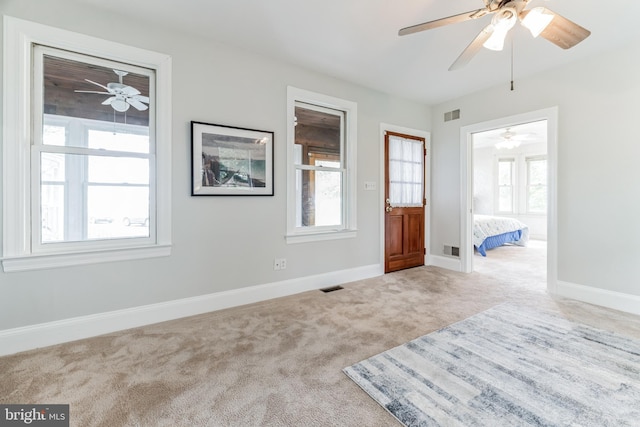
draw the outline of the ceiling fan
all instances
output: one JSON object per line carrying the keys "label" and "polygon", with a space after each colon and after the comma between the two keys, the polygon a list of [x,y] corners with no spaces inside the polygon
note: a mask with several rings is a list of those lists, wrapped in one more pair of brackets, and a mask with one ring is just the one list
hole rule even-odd
{"label": "ceiling fan", "polygon": [[568,49],[576,45],[590,35],[590,31],[552,11],[545,7],[537,7],[525,10],[528,0],[483,0],[485,4],[483,8],[415,25],[401,29],[398,34],[402,36],[451,24],[480,18],[486,15],[494,14],[490,24],[485,27],[465,49],[450,67],[449,71],[461,68],[469,62],[479,51],[483,46],[492,50],[502,50],[507,33],[515,24],[518,19],[524,27],[529,29],[534,37],[541,36],[551,42],[564,49]]}
{"label": "ceiling fan", "polygon": [[116,111],[121,112],[125,112],[132,106],[140,111],[147,110],[149,101],[149,97],[141,95],[141,92],[135,88],[124,84],[123,79],[129,72],[114,69],[113,71],[119,76],[119,82],[113,82],[109,83],[105,86],[101,84],[88,79],[86,81],[104,89],[105,91],[74,90],[78,93],[89,93],[110,95],[110,97],[103,101],[101,105],[110,105]]}
{"label": "ceiling fan", "polygon": [[522,142],[529,141],[536,141],[534,134],[525,133],[525,134],[517,132],[511,130],[511,128],[506,128],[505,131],[497,135],[498,142],[494,145],[498,149],[511,149],[516,148],[520,146]]}

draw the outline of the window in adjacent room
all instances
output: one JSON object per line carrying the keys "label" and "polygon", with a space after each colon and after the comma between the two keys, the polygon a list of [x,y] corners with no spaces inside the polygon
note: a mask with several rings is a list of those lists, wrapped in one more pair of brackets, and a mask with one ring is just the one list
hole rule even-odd
{"label": "window in adjacent room", "polygon": [[[7,55],[30,66],[23,76],[16,67],[4,67],[9,80],[20,83],[7,91],[4,104],[31,114],[13,115],[16,122],[5,127],[4,172],[5,191],[4,196],[5,234],[3,267],[8,271],[163,255],[168,255],[170,190],[169,123],[158,124],[157,116],[166,116],[169,105],[160,101],[158,80],[167,82],[169,59],[162,55],[101,41],[101,51],[92,51],[96,39],[21,21],[9,21],[9,44],[16,42]],[[82,52],[56,48],[57,44],[67,45],[70,40],[88,47]],[[20,32],[33,42],[28,44],[20,43]]]}
{"label": "window in adjacent room", "polygon": [[545,214],[547,211],[547,157],[545,156],[526,157],[527,183],[526,191],[527,203],[527,213],[540,214]]}
{"label": "window in adjacent room", "polygon": [[498,158],[498,172],[497,176],[498,180],[498,211],[502,213],[512,213],[514,210],[514,170],[515,158]]}
{"label": "window in adjacent room", "polygon": [[332,238],[353,237],[355,230],[355,192],[354,177],[356,133],[356,107],[355,103],[289,87],[289,110],[292,118],[290,122],[288,156],[289,160],[288,205],[288,231],[287,240],[290,242]]}

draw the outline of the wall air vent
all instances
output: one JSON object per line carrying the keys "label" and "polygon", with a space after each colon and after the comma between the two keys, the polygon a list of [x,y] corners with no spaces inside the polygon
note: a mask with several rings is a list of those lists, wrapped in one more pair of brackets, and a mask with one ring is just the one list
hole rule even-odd
{"label": "wall air vent", "polygon": [[448,255],[458,257],[460,256],[459,251],[459,247],[445,245],[443,249],[443,253],[444,255]]}
{"label": "wall air vent", "polygon": [[445,122],[453,120],[456,120],[460,118],[460,110],[458,109],[444,113],[444,120]]}
{"label": "wall air vent", "polygon": [[321,289],[319,290],[325,293],[333,292],[336,291],[344,289],[344,288],[338,285],[336,286],[334,286]]}

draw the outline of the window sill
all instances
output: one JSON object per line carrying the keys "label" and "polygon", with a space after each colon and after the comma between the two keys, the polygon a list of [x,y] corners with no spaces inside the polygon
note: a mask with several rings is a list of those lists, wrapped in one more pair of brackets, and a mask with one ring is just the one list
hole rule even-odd
{"label": "window sill", "polygon": [[330,231],[290,234],[285,236],[287,244],[291,244],[312,242],[321,241],[342,239],[355,238],[357,234],[357,230],[354,229],[350,230]]}
{"label": "window sill", "polygon": [[4,273],[37,270],[83,265],[117,261],[121,261],[169,256],[171,252],[171,245],[155,245],[147,247],[124,248],[112,250],[105,250],[76,253],[66,253],[34,255],[30,255],[2,258],[2,264]]}

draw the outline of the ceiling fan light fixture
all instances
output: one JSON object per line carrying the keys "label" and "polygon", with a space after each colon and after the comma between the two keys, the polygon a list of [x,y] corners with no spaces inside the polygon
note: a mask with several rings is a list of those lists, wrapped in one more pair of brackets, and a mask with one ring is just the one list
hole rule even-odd
{"label": "ceiling fan light fixture", "polygon": [[517,14],[515,8],[505,8],[496,14],[492,19],[493,31],[490,37],[482,44],[485,48],[496,51],[500,51],[503,49],[506,36],[510,29],[515,25],[517,18]]}
{"label": "ceiling fan light fixture", "polygon": [[111,105],[114,110],[120,112],[124,112],[128,110],[130,105],[123,99],[116,99],[111,102]]}
{"label": "ceiling fan light fixture", "polygon": [[522,25],[526,27],[531,33],[534,38],[538,37],[551,22],[555,16],[551,13],[547,13],[546,8],[542,7],[537,7],[532,9],[531,9],[521,21]]}

